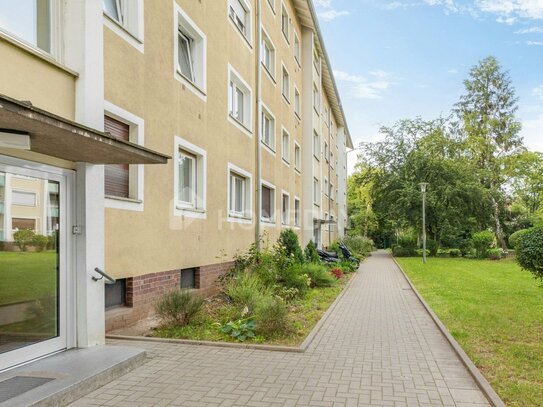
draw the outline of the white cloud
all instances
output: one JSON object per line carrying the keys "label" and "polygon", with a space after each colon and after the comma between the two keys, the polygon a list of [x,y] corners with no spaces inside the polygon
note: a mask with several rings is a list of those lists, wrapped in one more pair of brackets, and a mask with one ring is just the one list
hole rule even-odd
{"label": "white cloud", "polygon": [[543,41],[525,41],[526,45],[533,46],[543,46]]}
{"label": "white cloud", "polygon": [[498,15],[503,19],[497,21],[507,23],[513,19],[518,20],[519,18],[530,19],[543,19],[543,1],[539,0],[476,0],[476,5],[481,11]]}
{"label": "white cloud", "polygon": [[450,69],[446,72],[453,75],[458,74],[458,70],[456,69]]}
{"label": "white cloud", "polygon": [[515,34],[534,34],[543,33],[543,27],[530,27],[532,28],[523,29],[516,31]]}
{"label": "white cloud", "polygon": [[390,86],[394,84],[394,79],[392,74],[379,70],[369,72],[370,79],[359,75],[353,75],[343,71],[334,71],[334,75],[336,80],[352,84],[349,90],[351,96],[358,99],[382,99],[385,92]]}
{"label": "white cloud", "polygon": [[331,4],[332,0],[314,0],[315,5],[319,7],[327,8],[331,6]]}
{"label": "white cloud", "polygon": [[349,15],[349,11],[345,10],[336,10],[333,6],[333,0],[313,0],[317,8],[317,13],[320,18],[324,21],[328,22],[333,20],[339,17]]}
{"label": "white cloud", "polygon": [[523,120],[523,126],[521,134],[523,137],[526,145],[532,150],[539,151],[543,152],[543,113],[542,113],[528,120]]}
{"label": "white cloud", "polygon": [[543,85],[540,85],[533,89],[532,94],[538,98],[543,99]]}

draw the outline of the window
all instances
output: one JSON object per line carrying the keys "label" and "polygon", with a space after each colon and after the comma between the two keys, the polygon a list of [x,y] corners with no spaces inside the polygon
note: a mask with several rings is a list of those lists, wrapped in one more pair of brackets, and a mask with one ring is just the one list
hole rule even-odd
{"label": "window", "polygon": [[333,152],[330,152],[330,164],[333,169],[334,167],[334,156]]}
{"label": "window", "polygon": [[275,119],[271,112],[264,107],[262,109],[262,142],[272,150],[275,151]]}
{"label": "window", "polygon": [[299,172],[301,169],[301,151],[300,146],[296,143],[295,142],[294,157],[294,161],[295,159],[294,165],[295,163],[295,169]]}
{"label": "window", "polygon": [[313,183],[313,201],[315,205],[319,205],[320,201],[320,189],[319,182],[317,178],[314,178]]}
{"label": "window", "polygon": [[301,46],[299,38],[296,32],[294,32],[294,57],[298,64],[299,66],[301,62]]}
{"label": "window", "polygon": [[290,161],[290,136],[288,132],[284,129],[283,128],[282,139],[282,158],[285,162],[289,163]]}
{"label": "window", "polygon": [[324,218],[325,230],[330,230],[330,226],[328,221],[329,219],[329,215],[326,211],[324,214]]}
{"label": "window", "polygon": [[185,269],[180,270],[180,288],[183,289],[196,289],[197,287],[196,280],[197,282],[197,273],[198,269],[196,268],[189,268]]}
{"label": "window", "polygon": [[275,218],[275,190],[273,187],[266,185],[262,185],[262,192],[261,190],[262,198],[261,208],[262,210],[262,220],[269,222],[274,222]]}
{"label": "window", "polygon": [[175,155],[174,192],[175,200],[174,215],[179,216],[186,216],[198,218],[205,218],[206,196],[206,163],[207,155],[204,150],[178,137],[175,137],[175,145],[176,151]]}
{"label": "window", "polygon": [[297,88],[295,86],[294,95],[294,111],[297,117],[300,118],[301,116],[301,99],[300,94]]}
{"label": "window", "polygon": [[230,79],[229,86],[229,116],[234,119],[237,123],[242,124],[245,129],[251,130],[252,126],[251,122],[252,112],[251,91],[248,85],[232,67],[229,67],[229,75]]}
{"label": "window", "polygon": [[330,181],[329,189],[330,193],[329,191],[329,195],[332,201],[333,199],[334,201],[334,186]]}
{"label": "window", "polygon": [[267,0],[270,7],[273,12],[275,13],[275,0]]}
{"label": "window", "polygon": [[282,32],[288,44],[289,40],[289,17],[288,13],[284,4],[282,5],[281,26]]}
{"label": "window", "polygon": [[12,190],[12,204],[15,205],[20,206],[35,207],[37,203],[37,196],[35,192],[18,191]]}
{"label": "window", "polygon": [[228,174],[228,213],[231,218],[240,218],[251,219],[251,174],[248,172],[229,163],[228,166],[229,170]]}
{"label": "window", "polygon": [[298,227],[301,226],[300,219],[300,200],[297,198],[295,198],[294,205],[294,225]]}
{"label": "window", "polygon": [[324,110],[324,121],[326,126],[329,127],[329,119],[330,119],[329,115],[329,111],[327,107],[325,105]]}
{"label": "window", "polygon": [[250,39],[251,17],[249,4],[244,0],[229,0],[229,15],[231,20],[243,36],[248,40]]}
{"label": "window", "polygon": [[329,179],[325,178],[324,183],[324,192],[327,197],[329,194],[329,189],[328,180]]}
{"label": "window", "polygon": [[[130,189],[129,164],[113,164],[104,166],[104,179],[105,195],[108,196],[120,198],[130,198]],[[127,141],[129,141],[130,135],[130,126],[118,120],[112,118],[108,116],[104,116],[104,131],[109,133],[116,138]]]}
{"label": "window", "polygon": [[178,199],[178,203],[184,206],[192,208],[196,208],[197,181],[196,160],[197,160],[196,156],[183,150],[179,150],[178,166],[179,182]]}
{"label": "window", "polygon": [[207,44],[205,35],[188,16],[183,12],[179,6],[175,3],[176,11],[176,17],[174,57],[176,78],[193,86],[203,94],[206,90],[206,48]]}
{"label": "window", "polygon": [[289,209],[290,199],[289,195],[283,191],[282,195],[281,206],[281,221],[282,225],[288,225],[289,223],[289,217],[290,213]]}
{"label": "window", "polygon": [[289,73],[283,65],[282,76],[282,93],[286,100],[289,101],[290,99],[290,77]]}
{"label": "window", "polygon": [[319,114],[320,104],[320,96],[318,87],[315,83],[313,89],[313,106],[318,115]]}
{"label": "window", "polygon": [[126,305],[126,279],[116,279],[116,282],[112,284],[104,284],[105,294],[105,308],[106,310]]}
{"label": "window", "polygon": [[262,63],[269,75],[275,80],[275,73],[276,55],[275,48],[271,40],[267,34],[263,29],[262,32]]}
{"label": "window", "polygon": [[15,218],[12,218],[12,231],[14,232],[20,230],[26,229],[30,229],[34,231],[36,231],[36,219],[18,218],[13,217]]}
{"label": "window", "polygon": [[4,1],[0,1],[0,28],[12,34],[30,44],[48,53],[52,53],[52,34],[54,34],[52,28],[53,5],[57,4],[47,0]]}
{"label": "window", "polygon": [[329,230],[331,231],[335,231],[335,219],[334,215],[330,214],[330,219]]}
{"label": "window", "polygon": [[320,146],[320,138],[318,134],[314,131],[313,144],[313,153],[315,158],[317,158],[317,160],[320,160],[321,147]]}
{"label": "window", "polygon": [[318,73],[320,74],[320,58],[316,44],[314,47],[314,59],[313,57],[314,66]]}
{"label": "window", "polygon": [[329,160],[329,147],[327,142],[325,140],[324,145],[324,156],[327,163]]}

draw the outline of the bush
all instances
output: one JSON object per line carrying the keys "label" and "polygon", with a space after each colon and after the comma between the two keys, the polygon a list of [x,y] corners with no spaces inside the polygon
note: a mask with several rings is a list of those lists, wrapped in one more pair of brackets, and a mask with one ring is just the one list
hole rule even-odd
{"label": "bush", "polygon": [[16,244],[22,252],[26,252],[27,250],[27,246],[32,244],[35,234],[35,232],[31,229],[21,229],[14,233],[13,236],[14,240]]}
{"label": "bush", "polygon": [[301,247],[298,240],[298,237],[295,232],[291,229],[286,229],[281,232],[279,237],[278,242],[283,249],[285,253],[289,258],[293,258],[295,262],[302,263],[304,262],[304,255]]}
{"label": "bush", "polygon": [[543,280],[543,226],[529,229],[526,233],[521,236],[517,246],[517,260],[520,266],[534,274],[535,277]]}
{"label": "bush", "polygon": [[478,258],[487,258],[489,249],[493,246],[495,237],[493,232],[489,231],[483,231],[474,234],[472,238],[473,244],[476,250],[476,254]]}
{"label": "bush", "polygon": [[291,291],[293,293],[286,298],[283,296],[285,300],[288,300],[296,298],[302,298],[304,297],[311,282],[308,276],[303,274],[301,265],[297,264],[286,268],[278,269],[277,274],[277,283],[284,288]]}
{"label": "bush", "polygon": [[460,249],[450,249],[449,252],[449,256],[452,257],[459,257],[463,254],[462,253]]}
{"label": "bush", "polygon": [[288,309],[285,303],[278,299],[274,299],[270,298],[262,303],[257,309],[256,318],[256,332],[265,336],[272,336],[276,334],[282,334],[287,333],[290,329],[288,318]]}
{"label": "bush", "polygon": [[501,249],[495,248],[493,249],[489,249],[487,252],[487,257],[492,260],[499,260],[503,257],[503,253]]}
{"label": "bush", "polygon": [[47,236],[41,235],[34,235],[33,239],[32,240],[32,245],[35,247],[36,251],[40,252],[44,251],[47,247],[49,242],[49,238]]}
{"label": "bush", "polygon": [[316,246],[312,240],[310,240],[307,245],[304,251],[306,261],[312,263],[320,263],[320,258],[318,254]]}
{"label": "bush", "polygon": [[393,256],[398,257],[412,257],[417,255],[417,249],[414,247],[409,248],[400,246],[396,245],[392,247],[392,252]]}
{"label": "bush", "polygon": [[343,273],[341,269],[337,268],[335,268],[331,270],[332,275],[337,279],[341,279],[343,277]]}
{"label": "bush", "polygon": [[308,264],[302,267],[302,273],[308,275],[311,281],[311,287],[329,287],[333,285],[335,281],[333,277],[330,273],[325,266],[320,265],[316,264]]}
{"label": "bush", "polygon": [[195,295],[188,290],[176,290],[166,293],[155,305],[155,311],[158,317],[164,321],[167,325],[176,326],[183,326],[189,324],[200,311],[203,305],[204,301],[201,297]]}
{"label": "bush", "polygon": [[431,253],[429,254],[434,257],[437,256],[439,248],[439,245],[437,241],[432,239],[427,239],[426,246],[427,250]]}
{"label": "bush", "polygon": [[344,273],[350,273],[357,270],[356,264],[354,262],[348,261],[341,261],[338,263],[332,263],[333,267],[333,268],[337,268],[341,269]]}
{"label": "bush", "polygon": [[413,234],[407,233],[403,233],[405,234],[401,234],[398,238],[398,246],[412,251],[416,250],[418,246],[417,242],[417,238]]}
{"label": "bush", "polygon": [[515,232],[510,235],[508,240],[511,248],[516,250],[520,241],[520,239],[530,230],[528,229],[523,229]]}
{"label": "bush", "polygon": [[269,291],[257,277],[249,274],[250,273],[245,273],[231,279],[227,284],[225,289],[225,293],[232,301],[236,305],[241,308],[247,308],[249,314],[253,314],[260,302],[262,302],[263,298],[270,295]]}
{"label": "bush", "polygon": [[474,248],[472,239],[462,239],[459,243],[459,249],[463,257],[471,255]]}
{"label": "bush", "polygon": [[360,236],[347,236],[343,239],[345,244],[353,254],[356,257],[367,257],[371,252],[375,250],[375,246],[373,240],[366,237]]}

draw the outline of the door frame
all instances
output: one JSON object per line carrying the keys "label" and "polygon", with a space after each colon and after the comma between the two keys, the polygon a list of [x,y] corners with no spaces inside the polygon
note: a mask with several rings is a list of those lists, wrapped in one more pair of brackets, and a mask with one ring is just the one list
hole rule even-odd
{"label": "door frame", "polygon": [[0,354],[0,371],[6,370],[75,346],[76,338],[76,268],[75,243],[72,228],[74,223],[75,205],[75,171],[53,166],[6,156],[0,154],[0,171],[12,174],[27,176],[59,182],[60,194],[60,218],[61,232],[59,236],[60,256],[59,301],[59,336],[54,338],[19,348]]}

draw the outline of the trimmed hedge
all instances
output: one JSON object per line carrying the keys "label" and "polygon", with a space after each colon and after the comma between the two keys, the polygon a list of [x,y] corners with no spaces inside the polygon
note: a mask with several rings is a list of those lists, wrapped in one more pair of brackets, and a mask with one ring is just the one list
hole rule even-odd
{"label": "trimmed hedge", "polygon": [[531,272],[535,277],[543,280],[543,227],[536,227],[530,229],[520,237],[517,247],[517,261],[521,267]]}

